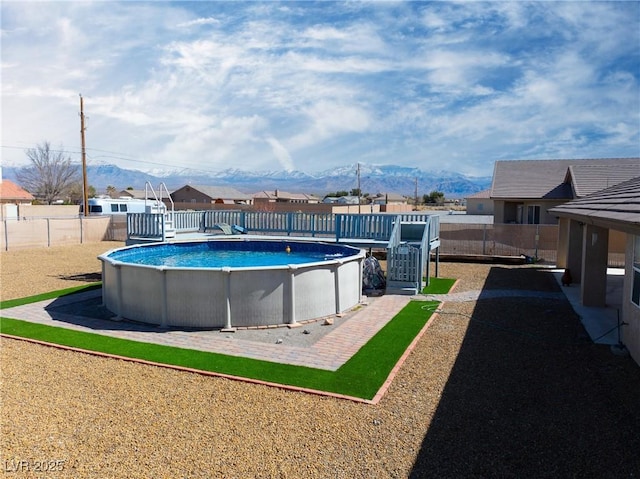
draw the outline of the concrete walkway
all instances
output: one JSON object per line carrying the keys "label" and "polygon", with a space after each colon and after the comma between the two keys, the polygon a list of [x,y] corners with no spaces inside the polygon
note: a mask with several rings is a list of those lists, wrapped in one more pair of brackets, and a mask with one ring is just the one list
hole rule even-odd
{"label": "concrete walkway", "polygon": [[561,292],[548,292],[521,290],[511,290],[475,290],[456,293],[444,294],[432,294],[428,295],[414,296],[413,299],[418,300],[448,302],[455,302],[476,301],[480,299],[489,299],[503,297],[534,297],[550,299],[564,299],[565,295]]}
{"label": "concrete walkway", "polygon": [[[81,310],[81,303],[91,300],[99,300],[101,296],[101,289],[90,291],[2,310],[2,316],[52,326],[65,328],[124,339],[235,356],[335,371],[347,361],[411,300],[408,296],[388,295],[370,299],[368,305],[363,305],[356,311],[349,313],[349,318],[333,329],[313,344],[302,346],[236,339],[233,333],[223,333],[218,330],[164,330],[152,325],[95,318],[65,313],[55,310],[77,304]],[[49,307],[55,302],[55,308]]]}
{"label": "concrete walkway", "polygon": [[617,345],[621,342],[618,334],[619,322],[619,314],[621,309],[624,269],[608,268],[607,276],[606,307],[589,307],[582,305],[580,297],[580,285],[563,286],[561,279],[564,270],[553,269],[548,271],[557,281],[562,290],[561,292],[549,292],[518,290],[478,290],[447,294],[419,296],[412,298],[418,300],[432,300],[444,302],[462,302],[501,297],[534,297],[552,299],[567,299],[580,319],[591,340],[596,344]]}
{"label": "concrete walkway", "polygon": [[606,307],[588,307],[581,304],[581,287],[579,283],[567,287],[561,285],[561,277],[564,270],[552,270],[553,274],[573,308],[580,317],[581,321],[592,341],[598,344],[619,345],[620,341],[619,332],[619,322],[623,298],[623,289],[624,269],[616,268],[607,268]]}

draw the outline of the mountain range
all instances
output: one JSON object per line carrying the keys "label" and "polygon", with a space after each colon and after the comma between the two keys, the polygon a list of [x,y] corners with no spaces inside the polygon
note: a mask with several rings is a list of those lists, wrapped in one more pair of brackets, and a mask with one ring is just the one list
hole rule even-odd
{"label": "mountain range", "polygon": [[[350,191],[360,186],[362,193],[376,194],[381,193],[394,193],[413,197],[417,193],[420,197],[433,191],[443,192],[447,198],[462,198],[490,187],[492,177],[474,177],[448,171],[426,171],[416,168],[388,165],[360,164],[357,175],[358,165],[351,165],[312,174],[299,171],[249,171],[237,169],[228,169],[215,173],[204,173],[196,170],[182,169],[144,171],[124,169],[112,164],[87,165],[88,183],[95,188],[98,193],[105,193],[107,186],[114,186],[118,191],[131,187],[135,189],[144,189],[145,182],[149,181],[154,188],[162,182],[171,191],[185,185],[230,186],[244,193],[253,194],[260,191],[277,189],[293,193],[306,193],[321,196],[338,191]],[[1,173],[5,178],[15,182],[15,172],[21,168],[4,166]]]}

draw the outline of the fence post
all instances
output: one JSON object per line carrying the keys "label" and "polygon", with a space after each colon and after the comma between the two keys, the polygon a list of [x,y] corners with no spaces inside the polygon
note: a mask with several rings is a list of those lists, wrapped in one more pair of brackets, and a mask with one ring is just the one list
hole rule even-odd
{"label": "fence post", "polygon": [[483,224],[483,239],[482,254],[485,255],[486,255],[486,231],[487,225],[485,224]]}
{"label": "fence post", "polygon": [[50,219],[48,218],[46,218],[47,226],[47,246],[49,247],[51,246],[50,235]]}
{"label": "fence post", "polygon": [[8,231],[7,226],[8,228],[7,220],[5,217],[4,222],[5,241],[5,251],[8,251]]}
{"label": "fence post", "polygon": [[295,299],[296,279],[296,271],[298,266],[294,264],[288,265],[289,271],[289,293],[290,295],[288,304],[290,309],[289,313],[288,323],[290,326],[297,325],[296,316],[296,303]]}
{"label": "fence post", "polygon": [[83,244],[83,220],[82,216],[79,217],[80,225],[80,244]]}

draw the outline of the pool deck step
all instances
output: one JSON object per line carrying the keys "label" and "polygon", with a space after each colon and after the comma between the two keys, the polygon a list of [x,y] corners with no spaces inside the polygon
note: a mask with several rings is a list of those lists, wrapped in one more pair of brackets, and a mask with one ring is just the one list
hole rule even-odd
{"label": "pool deck step", "polygon": [[394,281],[388,281],[386,287],[386,294],[407,295],[414,295],[418,294],[418,288],[414,282]]}

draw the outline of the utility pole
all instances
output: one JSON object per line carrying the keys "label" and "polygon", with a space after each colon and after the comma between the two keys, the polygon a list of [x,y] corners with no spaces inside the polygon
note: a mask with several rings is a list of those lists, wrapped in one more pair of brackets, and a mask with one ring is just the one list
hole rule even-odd
{"label": "utility pole", "polygon": [[358,214],[361,214],[361,192],[360,187],[361,189],[360,180],[360,166],[358,161],[357,166],[357,178],[358,198]]}
{"label": "utility pole", "polygon": [[414,199],[415,205],[414,211],[418,211],[418,179],[416,176],[415,181],[415,190],[414,194],[415,200]]}
{"label": "utility pole", "polygon": [[80,93],[80,101],[81,137],[82,166],[83,184],[83,212],[85,217],[89,215],[88,206],[88,187],[87,183],[86,160],[85,135],[85,119],[83,109],[83,99]]}

